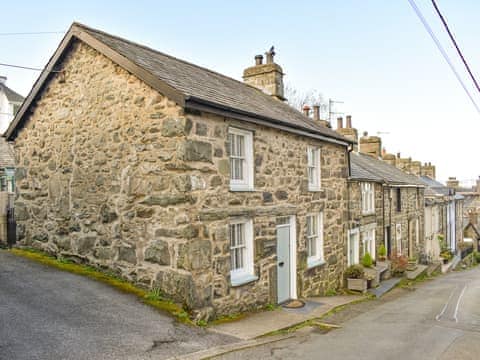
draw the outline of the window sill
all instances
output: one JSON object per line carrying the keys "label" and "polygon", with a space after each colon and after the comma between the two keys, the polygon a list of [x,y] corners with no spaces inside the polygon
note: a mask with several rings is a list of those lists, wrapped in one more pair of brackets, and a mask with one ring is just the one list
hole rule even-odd
{"label": "window sill", "polygon": [[364,216],[375,215],[376,212],[374,210],[372,211],[366,211],[362,212],[363,217]]}
{"label": "window sill", "polygon": [[236,276],[237,277],[231,279],[231,285],[232,287],[236,287],[244,285],[258,280],[258,276],[250,274],[244,274],[246,275],[242,275]]}
{"label": "window sill", "polygon": [[307,268],[309,269],[321,266],[322,265],[326,264],[325,260],[321,259],[317,259],[313,260],[313,259],[311,260],[307,260]]}
{"label": "window sill", "polygon": [[318,188],[314,187],[315,188],[308,188],[308,191],[311,192],[319,192],[323,190],[322,188]]}
{"label": "window sill", "polygon": [[232,192],[254,192],[255,190],[255,189],[250,187],[244,186],[246,187],[231,187],[228,189]]}

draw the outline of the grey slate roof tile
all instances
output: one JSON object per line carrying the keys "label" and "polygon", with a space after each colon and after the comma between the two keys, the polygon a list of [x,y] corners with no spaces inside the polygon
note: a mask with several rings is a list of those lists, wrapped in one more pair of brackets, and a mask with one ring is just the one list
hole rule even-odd
{"label": "grey slate roof tile", "polygon": [[23,96],[22,96],[11,89],[4,84],[0,84],[0,92],[3,91],[10,103],[11,102],[20,103],[24,100]]}
{"label": "grey slate roof tile", "polygon": [[0,169],[2,169],[8,167],[13,167],[15,166],[15,162],[13,149],[11,145],[7,142],[5,138],[0,136]]}
{"label": "grey slate roof tile", "polygon": [[76,25],[93,37],[136,64],[188,97],[199,99],[235,110],[281,122],[288,126],[298,127],[308,132],[321,135],[351,143],[351,141],[329,128],[322,126],[287,104],[268,95],[256,88],[234,79],[202,67],[187,62],[147,47],[113,35],[76,23]]}
{"label": "grey slate roof tile", "polygon": [[355,152],[351,154],[351,171],[352,169],[351,179],[358,180],[367,180],[387,183],[393,185],[406,185],[425,186],[418,177],[407,174],[395,167],[389,164],[384,161],[362,153]]}

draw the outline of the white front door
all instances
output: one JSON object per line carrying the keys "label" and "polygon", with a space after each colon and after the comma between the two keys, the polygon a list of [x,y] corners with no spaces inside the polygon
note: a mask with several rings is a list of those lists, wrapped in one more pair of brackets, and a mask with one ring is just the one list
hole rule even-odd
{"label": "white front door", "polygon": [[281,303],[296,298],[296,259],[295,216],[291,216],[287,217],[278,218],[276,232],[277,230],[277,303]]}

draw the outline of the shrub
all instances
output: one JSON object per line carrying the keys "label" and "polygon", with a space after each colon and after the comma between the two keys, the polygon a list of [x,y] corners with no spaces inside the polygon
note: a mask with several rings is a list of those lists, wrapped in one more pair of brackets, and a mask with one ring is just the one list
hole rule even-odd
{"label": "shrub", "polygon": [[385,258],[387,253],[385,246],[382,244],[379,248],[378,253],[379,257]]}
{"label": "shrub", "polygon": [[477,264],[480,264],[480,252],[475,251],[473,254],[473,256]]}
{"label": "shrub", "polygon": [[356,279],[360,279],[364,277],[364,270],[362,266],[357,264],[358,265],[352,265],[347,268],[345,272],[346,279],[347,278]]}
{"label": "shrub", "polygon": [[440,257],[447,260],[448,261],[449,261],[453,258],[453,254],[451,250],[447,249],[449,250],[444,250],[440,253]]}
{"label": "shrub", "polygon": [[402,255],[393,255],[391,259],[391,270],[394,275],[399,275],[403,274],[406,270],[408,265],[408,259],[406,256]]}
{"label": "shrub", "polygon": [[368,268],[372,267],[373,263],[373,260],[370,254],[371,253],[366,252],[362,258],[361,262],[363,266]]}

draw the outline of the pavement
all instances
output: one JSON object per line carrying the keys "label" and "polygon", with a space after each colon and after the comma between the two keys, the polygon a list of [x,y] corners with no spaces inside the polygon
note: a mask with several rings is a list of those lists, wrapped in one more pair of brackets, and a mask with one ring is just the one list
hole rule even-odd
{"label": "pavement", "polygon": [[293,309],[289,308],[279,307],[272,311],[266,311],[252,314],[244,318],[234,321],[212,326],[208,329],[218,333],[239,338],[243,340],[251,340],[276,331],[288,328],[306,321],[320,317],[326,314],[337,307],[358,301],[365,297],[358,295],[347,295],[343,296],[319,297],[308,298],[305,302],[305,307]]}
{"label": "pavement", "polygon": [[108,285],[80,276],[42,265],[27,259],[16,256],[4,250],[0,250],[0,360],[63,359],[163,359],[238,342],[236,338],[202,329],[180,324],[171,317],[141,303],[135,296],[122,293]]}
{"label": "pavement", "polygon": [[[326,317],[323,321],[331,323],[335,317],[345,318],[336,324],[342,327],[326,333],[314,328],[305,328],[296,333],[294,337],[279,342],[227,353],[214,359],[316,359],[323,358],[331,360],[385,359],[390,360],[428,360],[432,359],[445,360],[476,360],[480,358],[480,308],[478,299],[480,298],[480,266],[469,270],[449,273],[443,276],[416,285],[415,289],[395,289],[381,299],[352,305],[341,312]],[[353,317],[344,316],[350,312],[354,313]],[[390,296],[389,302],[384,300]]]}

